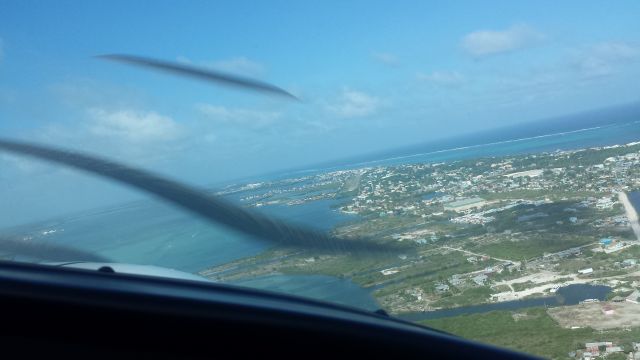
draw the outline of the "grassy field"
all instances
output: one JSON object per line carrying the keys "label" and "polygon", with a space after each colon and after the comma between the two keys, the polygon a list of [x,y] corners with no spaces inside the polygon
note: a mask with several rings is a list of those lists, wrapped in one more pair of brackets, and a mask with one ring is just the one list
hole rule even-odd
{"label": "grassy field", "polygon": [[612,341],[622,346],[627,351],[631,349],[631,342],[640,340],[640,328],[625,330],[597,331],[590,328],[568,329],[560,327],[546,312],[545,308],[531,308],[518,311],[500,311],[423,321],[422,324],[467,338],[553,359],[569,359],[568,353],[584,347],[584,342],[599,341]]}
{"label": "grassy field", "polygon": [[497,291],[485,286],[474,287],[468,288],[461,292],[458,292],[449,296],[444,296],[431,304],[434,307],[451,308],[463,306],[474,305],[481,303],[488,302],[491,294]]}
{"label": "grassy field", "polygon": [[[615,263],[624,261],[626,259],[635,259],[640,258],[640,246],[632,246],[628,248],[611,254],[585,252],[588,256],[583,256],[575,258],[566,259],[558,264],[556,270],[568,274],[576,273],[580,269],[591,267],[595,270],[605,271],[606,270],[620,270],[614,266]],[[601,272],[598,276],[604,276]]]}
{"label": "grassy field", "polygon": [[490,244],[476,248],[477,251],[492,256],[514,260],[530,259],[541,256],[546,253],[551,253],[591,243],[597,240],[592,237],[586,237],[574,235],[567,235],[531,233],[528,239],[515,242],[506,241]]}

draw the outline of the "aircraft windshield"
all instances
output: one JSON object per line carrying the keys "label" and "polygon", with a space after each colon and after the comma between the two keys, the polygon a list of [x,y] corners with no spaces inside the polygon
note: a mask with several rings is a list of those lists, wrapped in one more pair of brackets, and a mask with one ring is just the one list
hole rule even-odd
{"label": "aircraft windshield", "polygon": [[70,262],[85,268],[112,262],[118,271],[212,281],[282,292],[377,311],[470,338],[551,358],[640,358],[640,122],[640,3],[634,1],[602,2],[460,2],[452,4],[419,1],[231,2],[51,2],[23,1],[4,4],[0,21],[0,259],[55,264]]}

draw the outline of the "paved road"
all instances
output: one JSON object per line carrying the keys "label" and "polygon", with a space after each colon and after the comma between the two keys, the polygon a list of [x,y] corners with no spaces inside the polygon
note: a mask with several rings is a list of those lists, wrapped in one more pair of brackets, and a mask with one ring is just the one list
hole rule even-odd
{"label": "paved road", "polygon": [[637,240],[640,240],[640,224],[638,220],[638,215],[635,209],[629,200],[627,195],[623,192],[619,192],[618,195],[619,200],[623,205],[625,209],[628,218],[631,226],[636,236]]}
{"label": "paved road", "polygon": [[459,248],[457,248],[446,246],[441,246],[440,248],[448,249],[450,250],[459,251],[470,255],[482,257],[485,256],[491,259],[492,259],[504,262],[510,262],[517,263],[516,261],[508,260],[495,257],[484,254],[475,253],[470,251]]}

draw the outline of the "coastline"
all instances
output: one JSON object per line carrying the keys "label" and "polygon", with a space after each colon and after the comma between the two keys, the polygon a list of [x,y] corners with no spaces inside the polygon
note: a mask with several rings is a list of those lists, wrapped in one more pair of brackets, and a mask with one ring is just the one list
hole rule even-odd
{"label": "coastline", "polygon": [[636,210],[630,201],[626,193],[624,192],[619,192],[618,195],[619,200],[623,205],[631,226],[636,236],[637,240],[640,240],[640,224],[638,220],[638,214]]}
{"label": "coastline", "polygon": [[[576,134],[606,129],[610,129],[622,126],[636,126],[640,121],[630,121],[621,124],[615,123],[603,124],[603,125],[558,132],[552,132],[545,134],[528,137],[520,137],[479,144],[459,146],[434,150],[394,156],[389,154],[385,155],[378,159],[362,160],[340,164],[320,164],[313,168],[298,169],[285,172],[288,175],[294,175],[300,173],[309,173],[322,171],[326,172],[349,168],[356,168],[380,165],[392,161],[415,158],[452,152],[455,152],[499,145],[503,145],[555,137],[564,137],[568,135]],[[621,142],[615,141],[607,144],[593,145],[575,148],[569,148],[559,147],[558,150],[573,150],[586,149],[594,147],[617,145],[627,145],[630,143],[634,143],[638,140],[631,141],[625,140]]]}

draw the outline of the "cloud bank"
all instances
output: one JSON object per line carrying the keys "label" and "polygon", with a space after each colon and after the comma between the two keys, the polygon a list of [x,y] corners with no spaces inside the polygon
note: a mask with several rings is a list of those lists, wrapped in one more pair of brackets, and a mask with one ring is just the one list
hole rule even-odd
{"label": "cloud bank", "polygon": [[175,139],[181,131],[179,125],[171,118],[152,111],[147,112],[130,110],[125,110],[109,111],[99,108],[93,108],[89,110],[90,120],[88,127],[89,132],[94,135],[102,137],[110,137],[127,140],[133,142],[151,142],[171,140]]}
{"label": "cloud bank", "polygon": [[484,57],[513,51],[533,45],[541,41],[545,37],[541,33],[526,25],[516,25],[504,30],[480,30],[472,32],[463,37],[461,44],[462,48],[471,55],[475,57]]}
{"label": "cloud bank", "polygon": [[339,117],[346,118],[352,118],[363,117],[375,114],[379,109],[381,103],[380,99],[360,91],[344,89],[340,97],[336,103],[328,106],[328,110]]}

